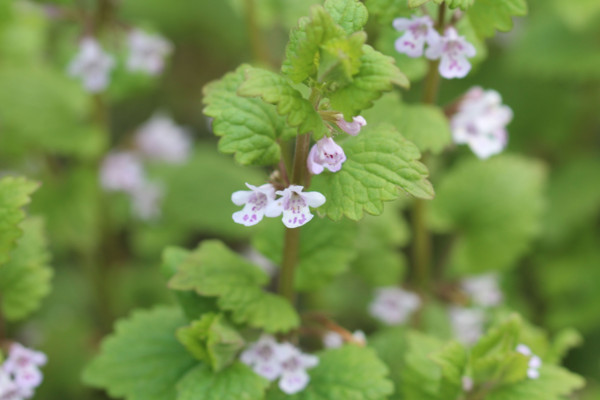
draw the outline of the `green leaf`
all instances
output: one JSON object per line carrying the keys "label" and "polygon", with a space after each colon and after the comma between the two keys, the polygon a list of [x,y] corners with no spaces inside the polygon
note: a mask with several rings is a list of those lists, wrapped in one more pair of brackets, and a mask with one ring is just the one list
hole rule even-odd
{"label": "green leaf", "polygon": [[401,383],[399,389],[402,393],[404,398],[418,400],[442,400],[440,393],[442,374],[442,370],[438,364],[432,359],[432,355],[443,349],[443,342],[433,337],[417,332],[411,332],[407,335],[408,345],[408,350],[405,356],[405,366],[401,378]]}
{"label": "green leaf", "polygon": [[496,30],[505,32],[511,30],[513,26],[512,17],[517,16],[526,16],[528,9],[526,0],[478,0],[467,10],[467,15],[477,34],[481,37],[489,37],[494,36]]}
{"label": "green leaf", "polygon": [[461,273],[478,273],[489,270],[509,269],[529,248],[530,243],[539,231],[543,207],[543,193],[545,178],[545,167],[539,162],[512,155],[502,155],[483,162],[474,158],[460,162],[443,177],[437,187],[437,196],[431,206],[431,226],[438,232],[457,232],[457,237],[449,261],[452,268]]}
{"label": "green leaf", "polygon": [[174,309],[161,307],[152,310],[136,311],[130,318],[118,321],[115,326],[115,332],[103,340],[100,354],[86,368],[83,375],[84,382],[95,387],[106,389],[111,397],[123,397],[128,400],[177,400],[175,385],[197,362],[176,339],[175,331],[186,323],[180,312]]}
{"label": "green leaf", "polygon": [[357,32],[348,37],[334,38],[325,43],[321,47],[322,51],[319,60],[319,67],[318,80],[321,82],[325,81],[331,86],[346,84],[352,80],[354,75],[358,74],[361,64],[362,50],[367,38],[365,32]]}
{"label": "green leaf", "polygon": [[438,352],[431,355],[431,359],[441,368],[442,380],[441,378],[440,389],[441,398],[446,399],[456,398],[462,391],[462,381],[467,365],[467,353],[463,345],[454,340],[446,345]]}
{"label": "green leaf", "polygon": [[[356,240],[356,225],[347,221],[334,222],[330,220],[316,218],[302,228],[299,253],[299,262],[295,270],[295,276],[294,283],[297,290],[304,291],[311,291],[316,290],[329,283],[333,278],[347,270],[350,262],[356,255],[354,244]],[[280,221],[274,221],[265,225],[264,229],[253,240],[254,247],[273,261],[277,265],[281,265],[283,250],[283,241],[285,228]]]}
{"label": "green leaf", "polygon": [[277,139],[281,137],[287,138],[295,136],[296,130],[287,126],[285,119],[277,114],[275,107],[257,99],[237,96],[237,91],[244,81],[247,71],[252,68],[243,64],[234,72],[226,74],[221,80],[210,83],[204,87],[204,113],[208,116],[214,118],[212,126],[215,135],[220,136],[219,149],[222,153],[234,154],[237,162],[246,165],[270,165],[275,164],[279,161],[281,151]]}
{"label": "green leaf", "polygon": [[280,390],[275,390],[268,393],[267,400],[273,400],[287,399],[294,400],[336,400],[341,399],[364,400],[384,400],[393,392],[393,384],[386,378],[388,370],[384,363],[378,358],[372,349],[358,347],[353,345],[346,345],[344,347],[319,353],[319,363],[317,367],[308,370],[310,377],[310,383],[304,390],[292,396],[283,394]]}
{"label": "green leaf", "polygon": [[577,330],[570,328],[565,328],[557,333],[554,337],[548,352],[545,355],[544,359],[550,363],[560,363],[566,356],[569,351],[573,348],[581,346],[583,342],[583,337]]}
{"label": "green leaf", "polygon": [[223,314],[217,314],[209,313],[202,316],[200,320],[194,321],[191,325],[180,328],[177,332],[177,338],[188,350],[192,354],[198,359],[205,362],[212,367],[213,371],[220,371],[231,364],[237,356],[237,354],[243,347],[245,342],[238,332],[225,320]]}
{"label": "green leaf", "polygon": [[269,382],[255,373],[247,366],[241,363],[237,362],[229,367],[217,373],[213,372],[206,365],[200,365],[192,370],[177,384],[178,400],[263,400],[265,390],[269,384]]}
{"label": "green leaf", "polygon": [[348,120],[357,115],[363,110],[373,106],[373,102],[381,96],[383,92],[392,90],[394,85],[407,88],[409,85],[408,79],[396,66],[393,58],[386,56],[367,45],[364,45],[359,72],[353,76],[353,80],[348,84],[337,89],[328,95],[331,102],[331,107],[343,113],[345,118]]}
{"label": "green leaf", "polygon": [[284,299],[276,295],[264,292],[260,287],[267,284],[269,280],[268,276],[258,267],[253,265],[230,250],[220,242],[215,240],[206,240],[181,263],[176,273],[169,282],[169,287],[176,290],[195,290],[200,296],[218,297],[218,306],[223,310],[232,312],[232,318],[235,323],[247,323],[252,327],[264,329],[269,332],[278,332],[287,331],[297,326],[300,318],[290,304]]}
{"label": "green leaf", "polygon": [[[408,3],[409,7],[414,8],[419,7],[431,1],[431,0],[408,0]],[[436,4],[440,4],[445,0],[433,0]]]}
{"label": "green leaf", "polygon": [[302,95],[299,91],[293,88],[285,78],[277,74],[263,69],[255,68],[249,68],[246,73],[246,81],[242,84],[238,90],[239,95],[251,97],[260,97],[268,103],[275,104],[280,115],[287,115],[287,123],[291,126],[297,126],[300,134],[312,132],[318,137],[322,137],[325,131],[325,126],[320,116],[311,103],[306,99]]}
{"label": "green leaf", "polygon": [[339,25],[349,34],[361,30],[366,23],[368,18],[367,8],[358,0],[326,0],[324,4],[324,8],[331,16],[335,22]]}
{"label": "green leaf", "polygon": [[9,259],[11,251],[14,247],[18,238],[22,235],[22,231],[18,225],[25,219],[25,214],[22,208],[30,202],[30,195],[35,191],[38,186],[35,182],[29,181],[24,178],[10,177],[5,177],[0,180],[0,267]]}
{"label": "green leaf", "polygon": [[392,25],[392,21],[396,18],[403,17],[410,17],[414,12],[414,10],[410,9],[406,0],[365,0],[364,2],[368,10],[369,17],[376,17],[381,28],[389,27]]}
{"label": "green leaf", "polygon": [[24,318],[39,307],[41,300],[50,292],[51,286],[52,270],[48,264],[50,256],[44,230],[43,220],[39,218],[27,218],[21,225],[24,234],[18,241],[10,256],[10,260],[0,268],[0,290],[3,314],[7,320],[16,320]]}
{"label": "green leaf", "polygon": [[379,125],[375,127],[370,126],[359,135],[351,138],[342,143],[347,159],[340,171],[333,174],[326,173],[313,177],[316,189],[325,195],[327,201],[320,209],[334,220],[338,220],[344,215],[353,220],[360,220],[365,212],[375,215],[383,213],[383,202],[397,199],[402,190],[416,197],[430,199],[434,194],[432,186],[426,178],[428,174],[427,168],[418,161],[420,154],[416,146],[403,138],[393,127],[386,125]]}
{"label": "green leaf", "polygon": [[404,358],[408,348],[408,344],[406,338],[406,328],[401,326],[395,327],[387,327],[378,331],[368,338],[369,347],[374,348],[381,360],[385,362],[390,371],[390,378],[393,382],[396,389],[393,395],[391,395],[390,400],[403,400],[401,391],[402,385],[402,380],[405,370]]}

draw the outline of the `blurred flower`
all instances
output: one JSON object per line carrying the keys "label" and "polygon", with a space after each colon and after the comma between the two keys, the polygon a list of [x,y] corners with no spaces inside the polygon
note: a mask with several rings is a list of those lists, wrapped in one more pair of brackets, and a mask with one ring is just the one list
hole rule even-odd
{"label": "blurred flower", "polygon": [[27,348],[15,342],[10,348],[8,356],[0,370],[0,399],[5,400],[16,400],[27,399],[33,397],[34,389],[40,385],[43,379],[43,375],[39,368],[47,363],[47,359],[45,354]]}
{"label": "blurred flower", "polygon": [[68,66],[68,73],[72,76],[81,78],[85,89],[93,94],[104,90],[109,85],[109,77],[110,71],[115,67],[115,61],[112,56],[104,52],[100,45],[94,38],[88,37],[81,40],[78,53]]}
{"label": "blurred flower", "polygon": [[283,213],[282,221],[286,227],[291,228],[299,227],[310,221],[314,216],[310,211],[309,207],[318,208],[326,202],[325,196],[318,192],[302,192],[304,186],[291,185],[282,191],[275,192],[282,197],[271,203],[267,206],[266,215],[269,217],[277,217]]}
{"label": "blurred flower", "polygon": [[143,220],[151,220],[157,218],[161,213],[161,203],[164,193],[163,188],[159,185],[149,182],[145,182],[140,186],[138,187],[131,193],[132,207],[134,214]]}
{"label": "blurred flower", "polygon": [[474,345],[483,333],[485,319],[485,315],[482,310],[459,307],[451,307],[449,311],[450,321],[456,338],[461,342],[467,345]]}
{"label": "blurred flower", "polygon": [[251,246],[247,246],[242,252],[242,256],[255,265],[259,267],[266,273],[271,277],[275,276],[277,270],[277,266],[273,262]]}
{"label": "blurred flower", "polygon": [[114,191],[122,191],[132,194],[145,184],[145,176],[143,167],[138,157],[132,153],[123,151],[115,151],[107,154],[104,159],[101,166],[100,175],[101,185],[105,190]]}
{"label": "blurred flower", "polygon": [[466,143],[479,158],[485,159],[502,151],[507,143],[506,125],[512,120],[513,114],[510,108],[502,104],[502,99],[498,92],[491,90],[484,91],[481,87],[472,87],[460,101],[457,113],[452,116],[450,122],[454,141],[458,144]]}
{"label": "blurred flower", "polygon": [[313,146],[310,151],[307,161],[308,170],[315,175],[320,174],[326,168],[332,172],[336,172],[340,170],[346,159],[343,149],[330,137],[324,137],[315,144]]}
{"label": "blurred flower", "polygon": [[319,361],[318,357],[308,354],[302,353],[299,349],[288,343],[283,343],[278,350],[281,360],[281,377],[279,383],[280,389],[287,394],[294,394],[302,390],[308,385],[310,378],[306,370],[314,367],[318,365]]}
{"label": "blurred flower", "polygon": [[336,124],[340,129],[353,136],[358,135],[362,127],[367,125],[365,118],[361,116],[357,116],[353,117],[353,122],[347,122],[341,113],[337,117]]}
{"label": "blurred flower", "polygon": [[523,344],[519,344],[516,348],[516,351],[524,355],[529,358],[528,365],[527,376],[531,379],[535,379],[539,378],[539,369],[542,365],[542,361],[540,357],[532,353],[531,349],[527,346]]}
{"label": "blurred flower", "polygon": [[474,385],[474,382],[472,378],[468,376],[463,376],[461,380],[463,392],[469,392],[473,389]]}
{"label": "blurred flower", "polygon": [[389,325],[396,325],[404,323],[421,305],[421,301],[417,294],[395,287],[386,287],[377,289],[376,296],[369,309],[371,315],[376,318]]}
{"label": "blurred flower", "polygon": [[242,353],[240,358],[242,362],[252,367],[255,373],[271,381],[277,379],[280,375],[282,371],[280,352],[280,345],[271,335],[262,335],[257,342],[251,344],[249,348]]}
{"label": "blurred flower", "polygon": [[246,186],[252,190],[248,191],[237,191],[232,194],[231,199],[234,204],[239,206],[244,205],[244,208],[240,211],[233,213],[233,220],[237,223],[247,226],[251,226],[256,224],[262,220],[269,205],[273,203],[275,199],[275,188],[270,184],[265,184],[258,187],[246,183]]}
{"label": "blurred flower", "polygon": [[144,155],[150,158],[169,163],[182,163],[188,159],[191,148],[192,142],[190,137],[186,130],[175,124],[170,118],[160,114],[154,116],[146,123],[139,128],[135,137],[135,143],[140,152]]}
{"label": "blurred flower", "polygon": [[455,78],[462,78],[466,76],[471,69],[471,65],[467,59],[476,56],[476,49],[471,43],[467,42],[464,36],[459,36],[455,28],[449,26],[444,35],[437,40],[430,43],[428,48],[425,53],[426,57],[432,60],[441,59],[439,67],[439,71],[442,76],[448,79]]}
{"label": "blurred flower", "polygon": [[396,30],[401,32],[405,31],[404,35],[397,39],[395,43],[395,47],[398,52],[414,58],[423,56],[424,47],[427,42],[430,45],[439,41],[439,35],[433,26],[433,22],[429,16],[418,17],[414,15],[411,19],[403,18],[398,18],[393,21],[393,26]]}
{"label": "blurred flower", "polygon": [[165,57],[172,52],[173,48],[172,44],[160,35],[153,35],[137,29],[133,29],[128,36],[128,41],[130,52],[127,62],[127,66],[130,71],[142,71],[152,75],[156,75],[163,71]]}
{"label": "blurred flower", "polygon": [[[332,331],[327,331],[323,337],[323,344],[325,348],[337,348],[341,347],[344,343],[343,337],[339,333]],[[363,331],[357,330],[352,334],[354,342],[365,344],[366,342],[366,336]]]}
{"label": "blurred flower", "polygon": [[496,274],[491,273],[467,278],[462,281],[461,285],[463,289],[472,299],[475,304],[485,307],[490,307],[499,305],[503,298],[503,296],[498,284],[498,278]]}

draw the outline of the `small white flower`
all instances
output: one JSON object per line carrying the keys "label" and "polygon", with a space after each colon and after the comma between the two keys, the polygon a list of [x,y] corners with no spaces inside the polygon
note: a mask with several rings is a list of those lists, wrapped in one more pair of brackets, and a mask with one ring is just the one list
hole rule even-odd
{"label": "small white flower", "polygon": [[104,189],[110,191],[123,191],[129,193],[133,193],[145,183],[144,170],[139,158],[132,153],[121,151],[116,151],[108,154],[104,159],[101,166],[100,175],[101,184]]}
{"label": "small white flower", "polygon": [[439,71],[442,76],[448,79],[455,78],[462,78],[466,76],[471,69],[471,65],[467,59],[476,56],[476,48],[463,37],[465,36],[459,36],[455,28],[449,27],[440,39],[431,43],[425,53],[426,57],[432,60],[441,59],[439,67]]}
{"label": "small white flower", "polygon": [[405,31],[404,35],[396,40],[395,47],[398,52],[414,58],[423,56],[424,47],[426,43],[430,45],[439,41],[439,35],[433,26],[433,22],[429,16],[418,17],[414,15],[411,19],[403,18],[398,18],[393,21],[393,25],[395,29],[402,32]]}
{"label": "small white flower", "polygon": [[389,325],[396,325],[404,323],[412,314],[415,311],[420,307],[421,303],[419,296],[415,294],[396,287],[386,287],[377,289],[376,296],[369,309],[371,315],[376,318]]}
{"label": "small white flower", "polygon": [[282,221],[287,228],[297,228],[309,222],[314,216],[310,211],[309,207],[318,208],[326,202],[325,196],[318,192],[303,192],[303,186],[291,185],[283,191],[277,191],[276,194],[282,197],[267,206],[266,215],[269,217],[277,217],[283,213]]}
{"label": "small white flower", "polygon": [[461,382],[462,380],[462,388],[464,392],[469,392],[473,389],[474,385],[474,382],[472,378],[468,376],[463,376]]}
{"label": "small white flower", "polygon": [[486,274],[467,278],[462,281],[461,284],[462,289],[470,296],[475,304],[485,307],[490,307],[499,305],[503,299],[503,295],[499,287],[497,274]]}
{"label": "small white flower", "polygon": [[502,151],[507,143],[507,136],[506,126],[512,120],[513,114],[510,108],[502,104],[501,96],[494,90],[485,91],[479,87],[474,87],[467,92],[460,102],[457,113],[452,116],[450,122],[454,142],[458,144],[468,144],[472,151],[481,159],[485,159]]}
{"label": "small white flower", "polygon": [[451,307],[449,311],[450,321],[456,338],[461,342],[467,345],[474,345],[483,333],[485,319],[485,315],[483,311],[478,309],[473,309],[458,307]]}
{"label": "small white flower", "polygon": [[191,149],[192,141],[187,131],[174,123],[173,120],[163,115],[158,114],[154,116],[147,122],[139,128],[136,134],[135,139],[136,146],[142,154],[150,158],[170,163],[181,163],[187,160]]}
{"label": "small white flower", "polygon": [[[323,337],[323,344],[325,348],[337,348],[341,347],[344,343],[343,337],[339,333],[332,331],[327,331]],[[363,331],[357,330],[352,335],[353,339],[356,343],[365,344],[366,342],[366,336]]]}
{"label": "small white flower", "polygon": [[115,67],[115,61],[112,56],[104,52],[99,43],[93,37],[87,37],[81,40],[78,53],[68,66],[68,71],[71,76],[81,78],[85,89],[92,93],[102,92],[109,84],[109,77],[110,71]]}
{"label": "small white flower", "polygon": [[307,161],[307,168],[313,175],[317,175],[323,172],[325,167],[332,172],[337,172],[342,168],[342,164],[346,161],[346,157],[342,148],[334,142],[333,138],[325,137],[314,144],[309,153]]}
{"label": "small white flower", "polygon": [[130,193],[132,202],[133,213],[143,220],[151,220],[160,216],[161,210],[161,201],[164,195],[164,191],[162,186],[149,182],[145,182]]}
{"label": "small white flower", "polygon": [[172,52],[173,48],[172,44],[160,35],[153,35],[137,29],[133,29],[128,36],[128,41],[130,53],[127,62],[127,66],[130,71],[140,71],[145,72],[151,75],[156,75],[163,71],[166,56]]}
{"label": "small white flower", "polygon": [[247,365],[251,366],[258,375],[262,376],[271,381],[277,379],[280,375],[282,371],[280,350],[281,346],[271,335],[262,335],[257,342],[250,345],[250,347],[241,354],[241,361]]}
{"label": "small white flower", "polygon": [[342,114],[337,115],[336,124],[339,128],[350,135],[354,136],[358,135],[360,131],[363,127],[367,125],[365,118],[359,115],[354,117],[352,122],[347,122],[344,118]]}
{"label": "small white flower", "polygon": [[237,191],[232,194],[231,199],[234,204],[239,206],[244,205],[244,208],[240,211],[233,213],[233,220],[237,223],[247,226],[251,226],[260,222],[263,218],[267,209],[275,200],[275,188],[270,184],[265,184],[258,187],[246,183],[246,185],[251,191]]}
{"label": "small white flower", "polygon": [[279,350],[281,360],[281,377],[279,383],[280,389],[287,394],[294,394],[302,390],[308,385],[310,378],[306,370],[314,367],[318,365],[319,361],[317,356],[302,353],[300,350],[288,343],[283,343]]}
{"label": "small white flower", "polygon": [[532,353],[531,349],[527,346],[523,344],[519,344],[516,348],[517,352],[522,354],[527,357],[529,357],[527,374],[528,378],[533,379],[538,379],[540,375],[539,370],[542,365],[542,361],[540,357]]}

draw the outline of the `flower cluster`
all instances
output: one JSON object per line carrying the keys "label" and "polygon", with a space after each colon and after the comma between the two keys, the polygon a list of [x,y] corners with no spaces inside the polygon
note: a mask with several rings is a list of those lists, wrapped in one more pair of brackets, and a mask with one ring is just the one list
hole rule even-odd
{"label": "flower cluster", "polygon": [[539,369],[542,365],[542,361],[540,357],[532,353],[531,349],[527,346],[523,344],[519,344],[516,348],[517,352],[522,354],[527,357],[529,357],[527,375],[531,379],[535,379],[539,378]]}
{"label": "flower cluster", "polygon": [[0,399],[7,400],[20,400],[32,398],[35,390],[41,383],[43,379],[43,375],[39,368],[47,363],[46,354],[31,350],[17,343],[11,345],[7,359],[0,368]]}
{"label": "flower cluster", "polygon": [[192,143],[188,133],[165,116],[159,115],[153,117],[137,131],[135,138],[135,149],[128,151],[114,151],[108,154],[103,160],[100,171],[100,178],[101,186],[108,191],[124,192],[130,196],[134,213],[141,219],[148,220],[157,217],[160,213],[160,203],[164,192],[162,186],[147,179],[142,159],[154,160],[174,164],[183,162],[188,159]]}
{"label": "flower cluster", "polygon": [[303,390],[308,385],[310,378],[306,370],[317,366],[319,361],[317,356],[303,353],[297,348],[289,343],[278,343],[271,335],[262,335],[258,341],[250,345],[250,347],[241,354],[241,361],[253,368],[254,372],[267,379],[273,381],[279,378],[279,386],[282,391],[288,394],[293,394]]}
{"label": "flower cluster", "polygon": [[[338,348],[342,347],[344,343],[344,339],[342,335],[334,331],[328,331],[322,336],[323,344],[325,348]],[[363,331],[357,330],[352,335],[352,341],[362,345],[366,344],[366,336]]]}
{"label": "flower cluster", "polygon": [[513,114],[511,109],[507,106],[502,104],[502,99],[498,92],[491,90],[484,90],[480,87],[473,87],[463,96],[458,105],[458,110],[451,118],[450,123],[454,142],[458,144],[468,144],[472,151],[481,159],[485,159],[502,151],[507,143],[507,136],[506,126],[512,120]]}
{"label": "flower cluster", "polygon": [[389,325],[397,325],[406,322],[411,315],[421,306],[421,299],[414,293],[395,287],[385,287],[377,289],[376,296],[369,309],[371,315],[376,318]]}
{"label": "flower cluster", "polygon": [[[406,32],[394,42],[396,50],[401,53],[414,58],[424,56],[431,60],[440,60],[439,71],[442,76],[448,79],[465,77],[471,69],[471,64],[467,59],[476,56],[476,48],[462,36],[460,36],[454,27],[448,27],[442,36],[435,30],[433,22],[429,16],[414,16],[410,19],[404,18],[398,18],[393,21],[394,28],[401,32]],[[424,50],[427,43],[428,48]]]}
{"label": "flower cluster", "polygon": [[[94,37],[86,36],[79,42],[79,51],[68,67],[69,74],[82,80],[84,88],[91,93],[98,93],[102,91],[108,86],[110,74],[116,65],[115,57],[105,52],[99,42]],[[141,71],[153,75],[157,75],[163,70],[165,57],[172,52],[172,45],[161,36],[152,35],[134,28],[129,34],[128,39],[129,54],[127,61],[127,68],[131,71]]]}

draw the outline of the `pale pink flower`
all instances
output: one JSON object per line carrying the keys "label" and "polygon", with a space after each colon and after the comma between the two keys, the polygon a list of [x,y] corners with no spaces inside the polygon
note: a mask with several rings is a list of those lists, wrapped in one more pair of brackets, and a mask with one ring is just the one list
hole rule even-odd
{"label": "pale pink flower", "polygon": [[386,287],[377,289],[375,298],[369,308],[370,314],[374,317],[389,325],[396,325],[404,323],[421,305],[421,299],[415,294],[397,287]]}
{"label": "pale pink flower", "polygon": [[349,134],[353,136],[358,135],[362,127],[367,125],[365,118],[361,116],[354,116],[352,122],[347,122],[344,118],[342,114],[337,115],[336,124],[340,129]]}
{"label": "pale pink flower", "polygon": [[156,114],[136,131],[135,144],[142,154],[152,159],[169,163],[182,163],[188,159],[192,144],[192,141],[188,132],[184,129],[174,123],[172,119],[160,114]]}
{"label": "pale pink flower", "polygon": [[485,315],[482,310],[459,307],[451,307],[449,311],[450,321],[456,338],[462,343],[469,345],[474,345],[483,333],[485,319]]}
{"label": "pale pink flower", "polygon": [[336,144],[332,138],[328,137],[324,137],[315,144],[314,144],[309,153],[307,164],[308,169],[312,174],[317,175],[323,172],[324,168],[326,168],[332,172],[337,172],[342,168],[342,164],[346,161],[346,157],[342,147]]}
{"label": "pale pink flower", "polygon": [[281,377],[279,383],[279,388],[287,394],[294,394],[302,390],[308,385],[310,378],[306,370],[314,367],[318,365],[319,360],[316,356],[303,353],[300,350],[288,343],[283,343],[279,350],[279,354],[281,361]]}
{"label": "pale pink flower", "polygon": [[21,400],[33,397],[34,389],[42,383],[43,375],[39,368],[47,363],[46,354],[29,349],[15,342],[11,347],[7,358],[0,369],[0,400]]}
{"label": "pale pink flower", "polygon": [[433,20],[428,16],[419,17],[414,15],[411,19],[403,18],[398,18],[393,21],[393,25],[395,29],[401,32],[405,32],[404,35],[397,39],[395,43],[395,47],[398,52],[414,58],[423,56],[424,47],[426,43],[430,45],[437,42],[439,38],[438,32],[434,28]]}
{"label": "pale pink flower", "polygon": [[465,36],[459,36],[455,28],[449,27],[440,39],[431,43],[425,53],[426,57],[433,60],[440,59],[439,71],[442,76],[448,79],[455,78],[462,78],[466,76],[471,69],[471,65],[467,58],[473,58],[476,54],[476,48],[463,37]]}
{"label": "pale pink flower", "polygon": [[132,193],[142,186],[145,182],[144,171],[143,167],[138,157],[132,153],[123,151],[116,151],[108,154],[104,159],[101,166],[100,175],[101,184],[104,189],[110,191],[123,191],[128,193]]}
{"label": "pale pink flower", "polygon": [[137,29],[133,29],[128,36],[128,41],[130,53],[127,62],[127,66],[130,71],[140,71],[145,72],[151,75],[156,75],[163,71],[166,56],[172,52],[173,48],[172,44],[160,35],[153,35]]}
{"label": "pale pink flower", "polygon": [[283,191],[277,191],[276,194],[282,196],[274,202],[270,203],[267,208],[266,213],[267,217],[277,217],[283,213],[282,221],[287,228],[297,228],[309,222],[314,216],[310,211],[309,207],[318,208],[326,202],[325,196],[318,192],[303,192],[303,186],[291,185]]}
{"label": "pale pink flower", "polygon": [[160,216],[161,212],[161,202],[164,195],[163,186],[149,182],[145,182],[130,193],[132,202],[132,208],[135,215],[143,220],[151,220]]}
{"label": "pale pink flower", "polygon": [[475,304],[485,307],[490,307],[499,305],[503,298],[503,295],[499,287],[497,274],[487,274],[474,276],[464,279],[461,283],[462,288],[471,298]]}
{"label": "pale pink flower", "polygon": [[232,217],[235,222],[247,226],[251,226],[260,222],[263,218],[267,209],[267,207],[273,203],[275,199],[275,189],[272,184],[267,184],[257,187],[246,183],[246,185],[251,191],[237,191],[232,194],[231,199],[233,203],[239,206],[244,205],[244,208],[240,211],[234,213]]}
{"label": "pale pink flower", "polygon": [[85,89],[92,93],[102,92],[108,85],[110,72],[115,67],[115,59],[110,55],[104,52],[97,40],[91,37],[86,37],[81,40],[78,53],[68,66],[68,72],[71,76],[81,78]]}
{"label": "pale pink flower", "polygon": [[249,348],[242,353],[240,358],[243,363],[252,367],[255,373],[271,381],[277,379],[280,375],[282,371],[281,358],[280,352],[281,346],[271,335],[262,335],[257,342],[251,344]]}
{"label": "pale pink flower", "polygon": [[37,367],[45,365],[47,361],[47,357],[44,353],[29,349],[18,343],[13,343],[10,348],[8,356],[6,360],[2,366],[4,370],[10,373],[13,373],[18,370],[26,367],[33,366]]}

